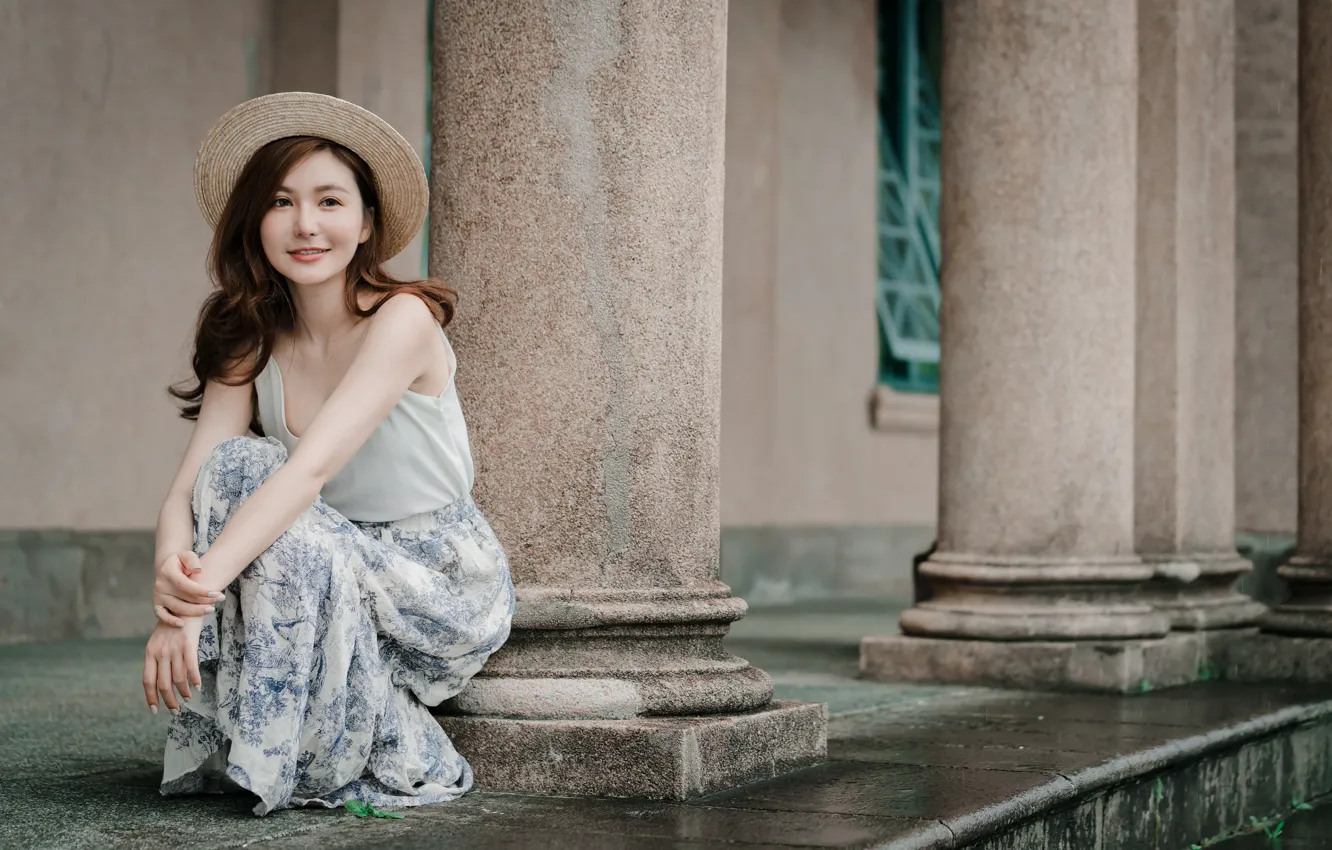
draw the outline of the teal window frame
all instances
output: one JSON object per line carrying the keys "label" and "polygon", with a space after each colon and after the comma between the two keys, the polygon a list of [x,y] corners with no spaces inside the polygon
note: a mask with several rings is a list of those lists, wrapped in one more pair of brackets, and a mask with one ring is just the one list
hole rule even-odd
{"label": "teal window frame", "polygon": [[942,0],[879,0],[877,7],[878,62],[878,263],[876,305],[879,345],[879,382],[903,392],[937,393],[939,380],[940,239],[939,224],[941,127],[938,83],[941,70]]}

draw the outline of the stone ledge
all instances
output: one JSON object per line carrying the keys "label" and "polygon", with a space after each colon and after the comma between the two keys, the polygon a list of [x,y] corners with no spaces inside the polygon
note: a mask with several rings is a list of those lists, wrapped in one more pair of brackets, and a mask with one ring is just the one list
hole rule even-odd
{"label": "stone ledge", "polygon": [[861,677],[880,681],[983,685],[1038,690],[1068,690],[1128,694],[1178,686],[1221,676],[1223,665],[1237,648],[1257,639],[1259,633],[1253,627],[1202,632],[1173,632],[1160,639],[1112,641],[1024,642],[978,641],[916,637],[901,635],[863,637],[860,652]]}
{"label": "stone ledge", "polygon": [[878,383],[870,395],[869,406],[870,423],[873,430],[887,433],[938,436],[940,425],[940,402],[938,394],[902,392]]}
{"label": "stone ledge", "polygon": [[1327,719],[1332,703],[1317,703],[1289,708],[1233,726],[1224,726],[1158,747],[1127,753],[1113,760],[1063,777],[1075,787],[1074,797],[1013,825],[1003,823],[1000,814],[981,811],[946,823],[954,837],[949,846],[966,850],[1035,850],[1090,847],[1159,848],[1186,847],[1252,831],[1250,818],[1275,823],[1293,814],[1292,801],[1321,799],[1332,791],[1332,726]]}
{"label": "stone ledge", "polygon": [[438,716],[439,722],[474,768],[478,788],[496,791],[672,800],[684,800],[789,772],[825,760],[827,751],[827,723],[825,706],[819,703],[773,702],[767,708],[746,714],[622,720],[527,720],[469,716]]}

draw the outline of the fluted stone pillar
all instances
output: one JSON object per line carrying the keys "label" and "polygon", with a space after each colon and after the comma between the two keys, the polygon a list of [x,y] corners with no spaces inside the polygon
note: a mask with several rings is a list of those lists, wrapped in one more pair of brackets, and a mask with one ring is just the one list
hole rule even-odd
{"label": "fluted stone pillar", "polygon": [[452,336],[461,359],[458,376],[477,466],[476,496],[510,554],[519,597],[512,638],[440,718],[486,788],[682,798],[769,775],[819,759],[827,748],[823,706],[773,702],[770,678],[723,648],[721,639],[746,608],[719,580],[718,481],[726,0],[685,0],[667,5],[641,0],[437,0],[434,57],[431,246],[432,273],[455,284],[462,296]]}
{"label": "fluted stone pillar", "polygon": [[1296,554],[1277,574],[1290,584],[1291,598],[1269,614],[1264,623],[1268,631],[1297,635],[1332,636],[1332,76],[1332,6],[1316,0],[1300,0],[1299,15],[1299,447],[1298,524]]}
{"label": "fluted stone pillar", "polygon": [[1252,624],[1265,608],[1235,589],[1236,581],[1252,567],[1235,549],[1235,255],[1234,0],[1141,0],[1139,7],[1139,60],[1137,274],[1136,472],[1135,535],[1138,554],[1156,569],[1156,577],[1145,586],[1143,597],[1167,615],[1176,629],[1209,629]]}

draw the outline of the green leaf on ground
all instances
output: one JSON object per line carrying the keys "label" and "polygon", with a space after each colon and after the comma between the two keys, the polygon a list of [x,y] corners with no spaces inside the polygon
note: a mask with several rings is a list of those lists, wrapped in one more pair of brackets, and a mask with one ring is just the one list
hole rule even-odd
{"label": "green leaf on ground", "polygon": [[365,817],[369,816],[370,812],[365,804],[358,800],[352,799],[346,801],[344,805],[347,810],[358,817]]}
{"label": "green leaf on ground", "polygon": [[382,811],[370,806],[368,809],[370,814],[377,818],[392,819],[403,819],[405,816],[401,813]]}

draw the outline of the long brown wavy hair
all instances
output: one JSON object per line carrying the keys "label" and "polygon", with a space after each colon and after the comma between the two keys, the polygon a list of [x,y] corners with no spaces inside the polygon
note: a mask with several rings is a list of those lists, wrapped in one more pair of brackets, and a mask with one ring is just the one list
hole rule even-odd
{"label": "long brown wavy hair", "polygon": [[[272,141],[255,153],[244,168],[216,226],[209,254],[208,268],[215,287],[202,306],[197,324],[192,363],[194,378],[168,388],[169,394],[182,402],[180,417],[197,421],[206,384],[214,380],[234,387],[256,380],[270,358],[278,331],[291,332],[296,324],[289,283],[269,262],[261,245],[260,226],[289,170],[317,151],[328,151],[352,170],[368,216],[372,216],[371,236],[357,248],[346,270],[345,304],[352,313],[363,318],[373,315],[387,298],[401,292],[411,292],[426,302],[442,326],[448,326],[454,315],[457,292],[436,279],[401,281],[384,271],[380,235],[382,228],[378,197],[370,168],[357,154],[336,143],[313,137],[292,137]],[[358,294],[367,291],[379,293],[373,304],[362,310]],[[264,435],[255,405],[250,426],[254,433]],[[257,353],[249,370],[238,370],[246,358]]]}

